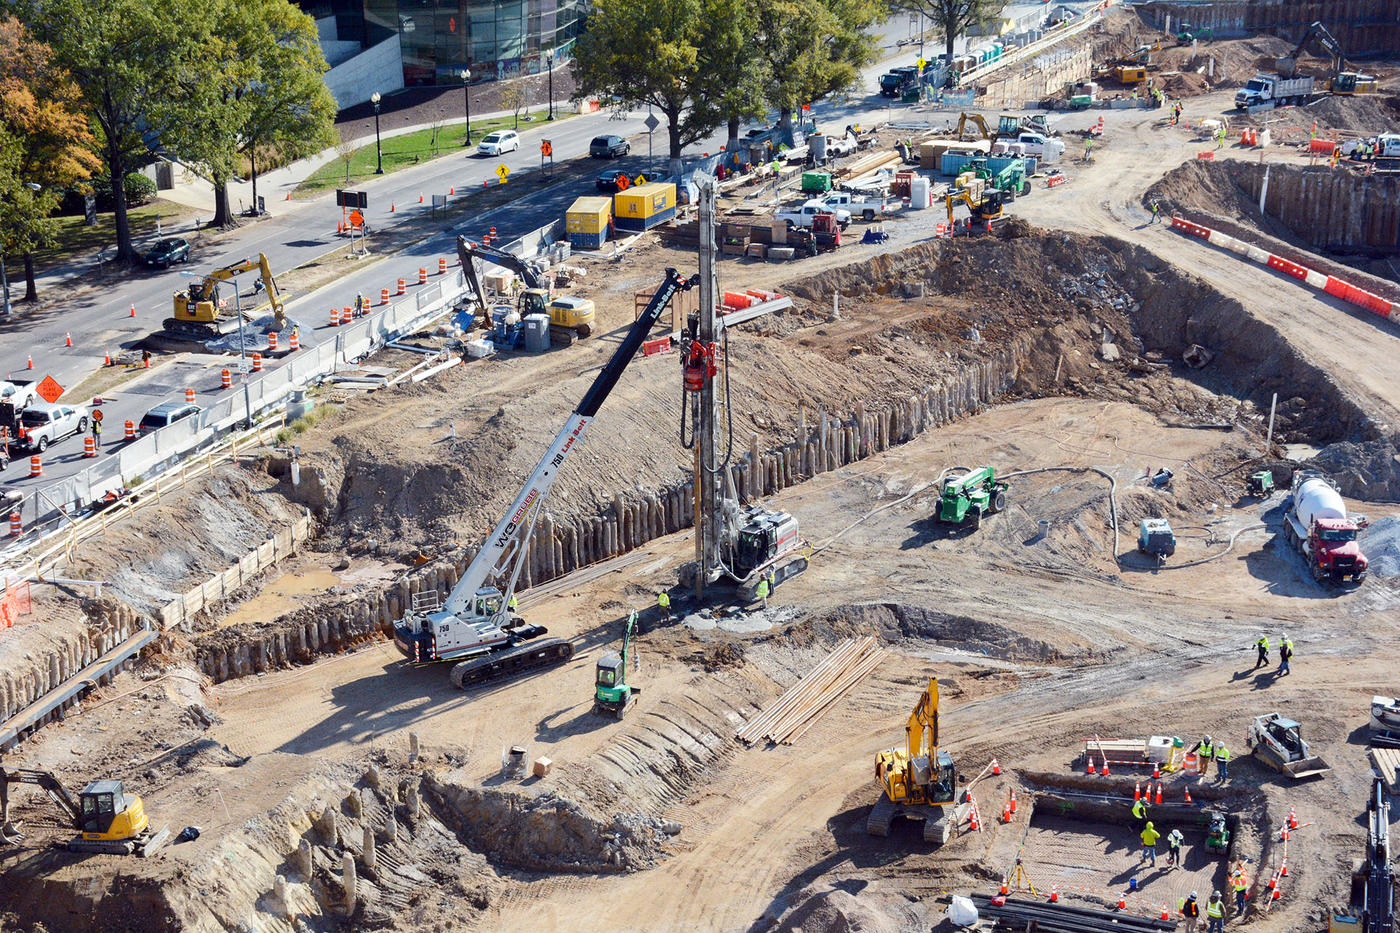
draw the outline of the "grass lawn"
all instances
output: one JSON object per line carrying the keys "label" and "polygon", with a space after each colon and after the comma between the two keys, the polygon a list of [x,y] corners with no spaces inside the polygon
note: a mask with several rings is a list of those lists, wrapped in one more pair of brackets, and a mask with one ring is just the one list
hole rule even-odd
{"label": "grass lawn", "polygon": [[[459,124],[441,126],[437,132],[437,146],[433,145],[433,131],[431,127],[411,133],[382,140],[382,160],[385,174],[420,164],[445,155],[462,152],[467,125]],[[294,196],[313,196],[322,192],[374,178],[376,165],[376,145],[372,142],[355,150],[351,155],[348,182],[345,161],[340,156],[318,169],[302,182],[294,192]],[[493,130],[514,128],[514,119],[507,117],[471,123],[473,146]],[[542,124],[544,118],[537,114],[532,122],[521,121],[521,131]],[[555,124],[570,115],[556,113]]]}
{"label": "grass lawn", "polygon": [[[59,227],[54,245],[35,252],[36,271],[40,273],[61,266],[76,257],[89,257],[96,254],[100,249],[114,247],[116,242],[114,213],[98,213],[96,226],[87,226],[82,215],[58,218]],[[148,204],[127,209],[133,243],[138,250],[155,237],[157,215],[163,228],[167,232],[200,212],[194,208],[158,198]]]}

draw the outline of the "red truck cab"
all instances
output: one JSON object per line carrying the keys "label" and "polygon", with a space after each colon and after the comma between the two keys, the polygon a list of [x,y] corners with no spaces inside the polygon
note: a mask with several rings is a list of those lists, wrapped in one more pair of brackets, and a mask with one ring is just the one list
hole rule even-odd
{"label": "red truck cab", "polygon": [[1357,540],[1358,528],[1356,523],[1348,519],[1318,518],[1314,523],[1312,534],[1312,548],[1319,574],[1329,574],[1336,580],[1349,577],[1355,582],[1360,582],[1365,576],[1368,565]]}

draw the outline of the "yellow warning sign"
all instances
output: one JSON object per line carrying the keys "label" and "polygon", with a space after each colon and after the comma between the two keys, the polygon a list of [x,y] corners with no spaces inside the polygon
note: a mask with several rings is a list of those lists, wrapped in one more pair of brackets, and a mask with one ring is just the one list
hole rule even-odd
{"label": "yellow warning sign", "polygon": [[495,172],[502,184],[507,183],[507,178],[510,172],[509,168],[503,164],[499,164]]}

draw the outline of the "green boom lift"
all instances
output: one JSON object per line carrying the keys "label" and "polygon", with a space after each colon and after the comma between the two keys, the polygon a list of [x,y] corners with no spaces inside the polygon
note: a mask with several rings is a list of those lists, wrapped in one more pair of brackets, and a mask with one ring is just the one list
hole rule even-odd
{"label": "green boom lift", "polygon": [[1008,484],[996,480],[994,468],[987,466],[982,466],[944,480],[937,516],[938,522],[953,524],[970,524],[973,529],[978,528],[983,514],[1001,512],[1006,507],[1006,492]]}
{"label": "green boom lift", "polygon": [[630,615],[626,626],[621,654],[608,652],[597,661],[594,711],[600,713],[611,713],[622,719],[642,689],[627,683],[627,667],[631,652],[631,642],[638,614],[634,610]]}

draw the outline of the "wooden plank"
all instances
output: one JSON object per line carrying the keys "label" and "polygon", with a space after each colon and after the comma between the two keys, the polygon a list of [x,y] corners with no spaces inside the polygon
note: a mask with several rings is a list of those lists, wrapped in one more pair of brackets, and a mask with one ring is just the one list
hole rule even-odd
{"label": "wooden plank", "polygon": [[1371,748],[1370,753],[1372,761],[1383,780],[1389,793],[1395,794],[1400,786],[1400,749],[1380,748]]}

